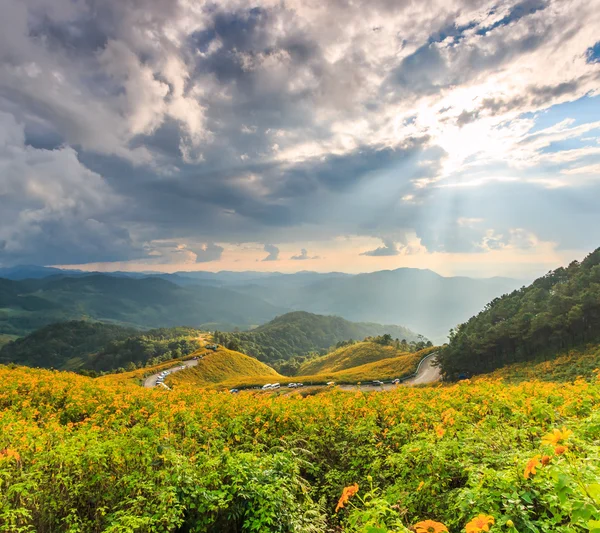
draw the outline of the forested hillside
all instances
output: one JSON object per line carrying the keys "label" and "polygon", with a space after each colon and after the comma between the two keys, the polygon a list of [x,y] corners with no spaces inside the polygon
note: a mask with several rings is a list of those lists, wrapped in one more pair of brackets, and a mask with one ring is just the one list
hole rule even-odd
{"label": "forested hillside", "polygon": [[271,305],[258,297],[242,294],[223,288],[207,286],[194,286],[182,287],[168,281],[154,277],[148,277],[139,279],[109,275],[95,274],[74,276],[53,276],[42,279],[12,280],[0,279],[0,333],[21,336],[47,325],[61,321],[77,319],[90,319],[113,322],[120,325],[144,328],[174,327],[179,326],[201,327],[209,323],[222,329],[232,329],[236,326],[246,328],[263,323],[286,311],[285,309]]}
{"label": "forested hillside", "polygon": [[215,341],[224,345],[231,349],[241,351],[271,364],[284,362],[295,356],[303,356],[308,354],[323,355],[331,347],[340,342],[348,341],[352,339],[361,340],[366,337],[387,334],[394,338],[411,342],[424,342],[426,339],[404,327],[369,323],[354,323],[336,316],[326,316],[303,312],[293,312],[278,317],[266,324],[248,332],[229,333],[215,332]]}
{"label": "forested hillside", "polygon": [[154,364],[191,353],[200,347],[198,339],[200,332],[189,328],[162,328],[144,332],[131,328],[126,328],[115,325],[89,321],[68,321],[47,326],[27,336],[8,343],[0,349],[0,363],[15,363],[28,366],[83,371],[105,371],[129,369]]}
{"label": "forested hillside", "polygon": [[449,344],[439,357],[444,375],[451,379],[460,376],[488,372],[508,364],[531,360],[558,352],[583,343],[600,339],[600,248],[580,262],[574,261],[566,268],[559,268],[534,281],[531,285],[494,300],[479,314],[460,326],[451,334]]}

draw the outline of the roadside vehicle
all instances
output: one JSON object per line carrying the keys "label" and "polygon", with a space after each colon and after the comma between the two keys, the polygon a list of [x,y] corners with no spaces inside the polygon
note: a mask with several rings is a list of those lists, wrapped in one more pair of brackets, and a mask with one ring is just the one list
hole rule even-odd
{"label": "roadside vehicle", "polygon": [[383,382],[379,380],[373,380],[372,385],[375,386],[383,386]]}
{"label": "roadside vehicle", "polygon": [[327,382],[326,385],[329,386],[334,386],[335,384],[335,382],[333,381],[329,381],[331,382]]}
{"label": "roadside vehicle", "polygon": [[296,388],[297,386],[297,384],[295,383],[290,383],[286,386],[288,386],[288,388]]}
{"label": "roadside vehicle", "polygon": [[267,390],[271,388],[273,386],[270,384],[266,384],[262,386],[262,390]]}
{"label": "roadside vehicle", "polygon": [[296,383],[296,386],[297,388],[305,386],[302,384],[304,383]]}
{"label": "roadside vehicle", "polygon": [[271,385],[271,387],[272,389],[276,389],[280,388],[280,384],[279,383],[275,383]]}
{"label": "roadside vehicle", "polygon": [[392,383],[393,384],[399,384],[400,382],[401,381],[397,378],[393,380]]}
{"label": "roadside vehicle", "polygon": [[239,389],[235,388],[231,389],[228,391],[233,394],[236,393],[240,392],[239,391]]}

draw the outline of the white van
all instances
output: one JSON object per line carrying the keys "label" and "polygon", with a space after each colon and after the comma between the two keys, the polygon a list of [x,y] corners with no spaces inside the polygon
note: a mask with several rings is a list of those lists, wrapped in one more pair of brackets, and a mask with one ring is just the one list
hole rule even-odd
{"label": "white van", "polygon": [[275,383],[271,385],[271,387],[272,389],[276,389],[280,388],[280,384],[279,383]]}
{"label": "white van", "polygon": [[262,390],[267,390],[271,388],[273,386],[270,384],[266,384],[262,386]]}

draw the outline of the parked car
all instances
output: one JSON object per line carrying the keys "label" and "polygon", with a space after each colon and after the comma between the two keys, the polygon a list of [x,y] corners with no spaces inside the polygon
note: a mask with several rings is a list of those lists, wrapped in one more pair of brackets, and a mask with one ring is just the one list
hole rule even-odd
{"label": "parked car", "polygon": [[270,384],[266,384],[262,386],[262,390],[267,390],[271,388],[273,386]]}
{"label": "parked car", "polygon": [[271,385],[271,387],[272,389],[276,389],[280,388],[280,384],[279,383],[275,383]]}
{"label": "parked car", "polygon": [[333,381],[329,381],[331,382],[327,382],[326,385],[329,386],[334,386],[335,384],[335,382]]}
{"label": "parked car", "polygon": [[240,392],[239,391],[239,389],[235,388],[231,389],[228,391],[233,394],[236,393]]}
{"label": "parked car", "polygon": [[288,386],[288,388],[296,388],[297,386],[297,384],[295,383],[290,383],[286,386]]}
{"label": "parked car", "polygon": [[397,378],[393,380],[392,383],[393,384],[399,384],[400,382],[401,381]]}
{"label": "parked car", "polygon": [[304,383],[296,383],[296,386],[297,388],[305,386],[302,384]]}
{"label": "parked car", "polygon": [[383,382],[379,380],[373,380],[372,385],[375,386],[383,386]]}

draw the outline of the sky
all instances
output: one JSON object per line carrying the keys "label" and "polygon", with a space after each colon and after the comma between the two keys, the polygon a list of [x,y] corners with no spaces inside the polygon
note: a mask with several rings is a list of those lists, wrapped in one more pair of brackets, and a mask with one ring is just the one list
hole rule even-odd
{"label": "sky", "polygon": [[600,0],[392,0],[204,1],[192,0],[0,0],[0,257],[0,265],[32,264],[68,266],[92,270],[227,270],[364,272],[402,267],[430,268],[444,275],[530,277],[582,257],[600,245]]}

